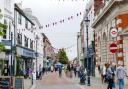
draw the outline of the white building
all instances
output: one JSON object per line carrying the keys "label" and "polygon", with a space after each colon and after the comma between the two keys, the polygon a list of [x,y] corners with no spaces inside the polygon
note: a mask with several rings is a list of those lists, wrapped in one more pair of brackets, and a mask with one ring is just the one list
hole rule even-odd
{"label": "white building", "polygon": [[[35,30],[34,28],[33,31],[35,34],[35,40],[37,43],[36,42],[37,45],[35,45],[35,49],[36,47],[37,46],[37,49],[34,50],[37,51],[38,55],[37,60],[37,71],[41,71],[43,66],[43,37],[41,33],[41,29],[42,31],[41,26],[41,25],[37,17],[36,17],[32,14],[32,10],[30,8],[26,8],[25,10],[24,8],[24,11],[28,18],[29,18],[33,21],[31,22],[34,22],[35,26],[34,25]],[[34,60],[34,65],[35,63],[34,67],[34,70],[36,70],[36,60]]]}
{"label": "white building", "polygon": [[[36,33],[33,31],[34,29],[35,24],[33,23],[31,19],[27,17],[27,16],[23,11],[21,8],[21,5],[19,4],[17,5],[16,3],[14,9],[15,9],[14,14],[15,19],[14,17],[15,28],[14,35],[15,35],[14,40],[15,38],[14,44],[16,47],[16,53],[15,57],[16,55],[15,62],[15,73],[18,74],[19,72],[19,71],[28,69],[29,68],[33,68],[33,61],[35,58],[35,54],[36,46],[35,48],[36,43],[35,39]],[[16,70],[20,70],[18,71],[16,73]]]}
{"label": "white building", "polygon": [[[13,30],[14,28],[14,0],[0,0],[0,10],[1,10],[0,14],[4,15],[2,17],[1,19],[0,17],[0,23],[6,24],[8,28],[4,30],[3,31],[5,35],[2,37],[0,37],[0,43],[2,39],[3,40],[11,40],[11,32],[15,31]],[[11,55],[10,51],[11,47],[10,46],[6,44],[5,46],[7,50],[5,53],[6,53],[6,55],[4,59],[5,63],[9,65],[11,64],[11,60],[10,62],[11,56],[9,55]],[[4,65],[0,63],[1,69],[2,67],[2,65]]]}
{"label": "white building", "polygon": [[83,59],[82,48],[81,35],[81,33],[79,31],[77,34],[77,63],[81,66],[83,62]]}

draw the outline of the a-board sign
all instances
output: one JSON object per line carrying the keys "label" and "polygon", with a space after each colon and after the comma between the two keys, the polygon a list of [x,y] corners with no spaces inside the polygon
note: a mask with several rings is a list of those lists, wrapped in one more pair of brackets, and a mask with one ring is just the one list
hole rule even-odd
{"label": "a-board sign", "polygon": [[0,89],[11,89],[12,85],[11,81],[11,77],[6,77],[2,76],[4,77],[0,77]]}
{"label": "a-board sign", "polygon": [[15,78],[15,88],[13,89],[23,89],[23,78]]}

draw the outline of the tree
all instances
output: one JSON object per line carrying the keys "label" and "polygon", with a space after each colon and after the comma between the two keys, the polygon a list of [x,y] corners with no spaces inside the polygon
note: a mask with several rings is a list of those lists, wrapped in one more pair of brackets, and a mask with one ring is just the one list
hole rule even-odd
{"label": "tree", "polygon": [[[7,25],[0,23],[0,37],[3,37],[4,35],[3,29],[4,30],[8,29],[7,28]],[[1,42],[0,44],[0,52],[3,51],[5,51],[5,47]],[[1,13],[0,14],[0,19],[3,17]],[[0,10],[0,12],[1,12],[1,11]]]}
{"label": "tree", "polygon": [[68,58],[64,49],[60,49],[58,53],[59,62],[63,64],[67,64],[68,62]]}

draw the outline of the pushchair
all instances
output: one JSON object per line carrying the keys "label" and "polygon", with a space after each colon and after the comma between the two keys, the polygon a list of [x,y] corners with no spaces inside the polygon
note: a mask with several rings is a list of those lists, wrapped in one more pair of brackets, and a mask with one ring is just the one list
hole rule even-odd
{"label": "pushchair", "polygon": [[86,73],[82,72],[80,74],[80,84],[83,85],[85,84],[86,78]]}

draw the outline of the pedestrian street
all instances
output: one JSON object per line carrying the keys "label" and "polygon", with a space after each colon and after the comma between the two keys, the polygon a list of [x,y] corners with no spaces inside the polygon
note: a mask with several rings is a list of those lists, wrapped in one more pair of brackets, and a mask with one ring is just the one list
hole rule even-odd
{"label": "pedestrian street", "polygon": [[35,89],[81,89],[76,82],[74,82],[71,80],[67,78],[66,77],[64,73],[63,72],[62,77],[59,77],[58,72],[54,72],[52,73],[48,73],[43,76],[42,80],[39,80],[39,81]]}
{"label": "pedestrian street", "polygon": [[[74,77],[74,76],[71,78],[66,77],[65,73],[63,71],[62,77],[59,77],[59,76],[58,72],[54,72],[52,73],[50,72],[46,74],[45,73],[41,80],[38,80],[35,88],[30,88],[33,89],[107,89],[107,85],[105,82],[103,85],[100,79],[100,78],[91,77],[91,86],[87,86],[87,81],[86,84],[84,85],[79,84],[79,79],[78,77]],[[127,89],[128,87],[126,84],[124,88],[125,89]],[[117,87],[113,89],[118,89],[118,85],[115,86]]]}

